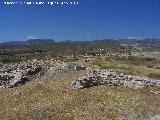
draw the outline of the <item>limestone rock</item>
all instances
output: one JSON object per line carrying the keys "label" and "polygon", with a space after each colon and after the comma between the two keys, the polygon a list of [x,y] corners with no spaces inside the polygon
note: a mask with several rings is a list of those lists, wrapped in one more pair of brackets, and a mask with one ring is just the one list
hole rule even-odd
{"label": "limestone rock", "polygon": [[98,69],[96,70],[92,70],[85,76],[75,80],[74,85],[71,86],[74,88],[86,88],[99,85],[117,86],[123,86],[132,88],[137,89],[142,88],[146,86],[159,86],[160,84],[160,80],[156,80],[148,78],[138,76],[126,75],[122,74],[124,73],[118,73],[112,70],[102,70]]}

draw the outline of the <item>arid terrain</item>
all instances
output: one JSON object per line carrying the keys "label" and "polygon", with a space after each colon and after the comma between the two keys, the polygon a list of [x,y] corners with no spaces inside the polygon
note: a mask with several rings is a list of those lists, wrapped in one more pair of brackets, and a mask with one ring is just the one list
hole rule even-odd
{"label": "arid terrain", "polygon": [[104,41],[93,43],[63,43],[43,44],[33,45],[34,47],[26,45],[22,46],[21,45],[15,46],[2,45],[0,50],[1,64],[0,79],[1,83],[0,94],[0,119],[5,120],[19,120],[23,119],[28,120],[152,120],[150,119],[156,120],[155,116],[160,118],[160,86],[153,85],[145,86],[136,89],[128,86],[120,85],[97,84],[79,89],[73,89],[71,85],[72,81],[75,81],[77,78],[85,76],[89,71],[98,69],[103,70],[110,70],[130,76],[146,77],[147,79],[156,81],[160,80],[160,52],[156,43],[155,47],[146,47],[144,44],[136,46],[130,43],[125,44],[112,42],[104,42]]}

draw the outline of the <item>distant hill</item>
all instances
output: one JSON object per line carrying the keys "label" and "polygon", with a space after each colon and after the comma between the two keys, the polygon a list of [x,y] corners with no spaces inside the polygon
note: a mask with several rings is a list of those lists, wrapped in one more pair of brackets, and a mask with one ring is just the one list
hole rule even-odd
{"label": "distant hill", "polygon": [[75,44],[113,44],[118,43],[113,39],[101,39],[103,40],[99,40],[85,41],[73,41],[71,40],[61,41],[58,43],[62,43]]}
{"label": "distant hill", "polygon": [[9,42],[5,42],[0,44],[1,45],[24,45],[28,43],[25,41],[11,41]]}
{"label": "distant hill", "polygon": [[119,40],[111,39],[104,39],[100,40],[84,41],[75,41],[69,40],[56,42],[55,40],[51,39],[30,39],[26,41],[14,41],[2,43],[1,42],[0,46],[6,46],[4,45],[10,46],[14,46],[19,45],[17,46],[28,45],[48,45],[56,43],[63,44],[90,44],[97,45],[95,44],[100,45],[98,44],[107,45],[121,44],[132,45],[138,44],[144,46],[150,46],[155,47],[153,46],[159,47],[160,45],[160,39],[152,38],[148,38],[146,39],[141,39],[143,40],[137,39],[117,39]]}
{"label": "distant hill", "polygon": [[31,45],[38,44],[51,44],[55,43],[55,41],[51,39],[30,39],[26,41],[28,42],[27,43]]}
{"label": "distant hill", "polygon": [[30,39],[26,41],[13,41],[1,43],[0,45],[5,45],[9,46],[16,45],[34,45],[47,44],[51,44],[55,43],[55,41],[51,39]]}
{"label": "distant hill", "polygon": [[121,44],[129,44],[130,45],[140,43],[141,40],[137,39],[118,39],[117,42]]}
{"label": "distant hill", "polygon": [[145,45],[159,45],[160,43],[160,39],[154,38],[149,38],[139,41],[138,42]]}

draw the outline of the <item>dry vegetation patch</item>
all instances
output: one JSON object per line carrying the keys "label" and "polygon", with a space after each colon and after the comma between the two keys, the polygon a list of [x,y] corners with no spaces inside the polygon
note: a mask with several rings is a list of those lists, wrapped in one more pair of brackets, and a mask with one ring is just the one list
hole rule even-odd
{"label": "dry vegetation patch", "polygon": [[150,89],[136,90],[131,89],[122,87],[100,86],[95,87],[87,89],[83,89],[75,90],[70,89],[70,81],[66,80],[47,80],[47,81],[33,85],[29,85],[30,83],[26,84],[26,85],[11,89],[5,89],[0,91],[0,118],[4,120],[21,119],[32,120],[30,119],[37,120],[73,120],[85,120],[83,119],[90,120],[115,120],[119,118],[128,118],[129,114],[133,114],[136,119],[143,119],[156,114],[160,113],[160,103],[159,101],[160,97],[155,95],[150,92]]}
{"label": "dry vegetation patch", "polygon": [[110,69],[120,72],[124,72],[122,73],[128,74],[142,76],[146,76],[151,77],[156,79],[160,79],[159,75],[160,73],[160,69],[156,69],[156,67],[154,68],[150,68],[147,66],[145,66],[141,65],[143,66],[137,65],[139,66],[132,64],[130,64],[129,61],[124,62],[126,63],[114,60],[92,60],[94,61],[90,62],[90,64],[95,65],[97,65],[99,68],[104,69]]}

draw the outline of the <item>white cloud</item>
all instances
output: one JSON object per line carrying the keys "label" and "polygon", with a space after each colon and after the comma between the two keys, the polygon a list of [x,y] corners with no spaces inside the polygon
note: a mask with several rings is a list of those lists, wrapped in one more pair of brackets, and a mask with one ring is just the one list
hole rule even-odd
{"label": "white cloud", "polygon": [[88,31],[88,32],[85,33],[88,34],[88,35],[93,33],[91,32]]}
{"label": "white cloud", "polygon": [[127,39],[143,39],[141,37],[137,37],[129,36],[131,37],[127,37]]}
{"label": "white cloud", "polygon": [[30,35],[26,37],[28,38],[26,39],[37,39],[37,37]]}

